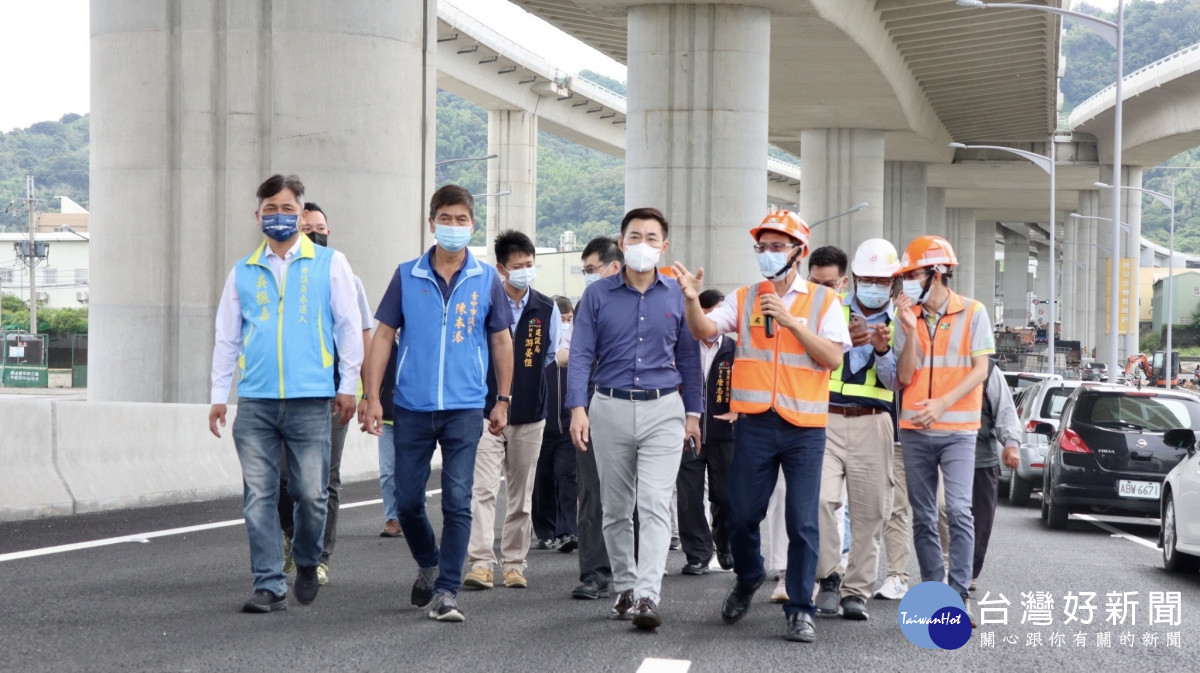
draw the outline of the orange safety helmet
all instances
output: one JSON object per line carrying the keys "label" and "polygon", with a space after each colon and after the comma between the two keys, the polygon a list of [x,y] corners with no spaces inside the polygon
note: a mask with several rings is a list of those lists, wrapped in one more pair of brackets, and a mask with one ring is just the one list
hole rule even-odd
{"label": "orange safety helmet", "polygon": [[926,235],[914,239],[907,247],[902,258],[900,267],[897,271],[896,275],[907,273],[923,267],[942,266],[952,267],[958,264],[956,255],[952,247],[947,240],[942,237],[933,235]]}
{"label": "orange safety helmet", "polygon": [[785,210],[770,212],[757,227],[752,228],[750,232],[756,242],[762,232],[773,231],[784,234],[798,241],[804,248],[802,255],[808,255],[810,227],[795,213]]}

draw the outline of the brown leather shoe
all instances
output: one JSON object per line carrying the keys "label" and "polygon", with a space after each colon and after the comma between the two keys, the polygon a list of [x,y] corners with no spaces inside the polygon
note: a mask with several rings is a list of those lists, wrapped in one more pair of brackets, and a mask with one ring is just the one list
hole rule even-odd
{"label": "brown leather shoe", "polygon": [[393,519],[389,519],[385,523],[384,527],[380,534],[380,537],[387,537],[389,538],[402,537],[402,531],[399,522]]}

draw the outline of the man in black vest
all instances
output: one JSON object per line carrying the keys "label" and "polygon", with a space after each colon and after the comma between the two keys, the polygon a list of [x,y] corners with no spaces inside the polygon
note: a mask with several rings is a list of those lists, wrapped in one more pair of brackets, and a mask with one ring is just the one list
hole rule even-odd
{"label": "man in black vest", "polygon": [[[576,451],[569,434],[570,410],[565,405],[567,367],[555,361],[546,368],[547,398],[547,416],[536,470],[533,495],[532,521],[535,540],[532,548],[541,550],[556,549],[563,553],[570,553],[578,549]],[[554,300],[563,318],[563,342],[569,330],[574,310],[569,298],[557,295]]]}
{"label": "man in black vest", "polygon": [[[726,524],[726,481],[733,454],[733,415],[729,410],[735,339],[719,334],[712,342],[701,342],[701,356],[705,381],[706,409],[701,420],[702,438],[701,446],[684,450],[677,479],[679,534],[687,562],[681,572],[685,575],[707,574],[715,547],[720,566],[727,570],[732,569],[733,563]],[[711,289],[701,293],[698,299],[706,315],[725,299],[719,290]],[[709,482],[708,496],[712,518],[711,530],[704,511],[704,489],[706,468]]]}
{"label": "man in black vest", "polygon": [[[472,503],[472,524],[468,549],[469,572],[464,576],[463,587],[488,590],[494,585],[493,574],[497,562],[494,551],[496,501],[501,475],[506,481],[507,507],[501,538],[502,571],[505,587],[526,588],[526,557],[530,546],[532,494],[536,463],[541,447],[546,408],[545,367],[554,361],[561,333],[561,315],[554,301],[529,287],[535,276],[535,248],[531,239],[521,232],[510,230],[497,235],[494,245],[495,260],[515,321],[511,327],[514,351],[514,366],[508,425],[498,437],[487,433],[481,437],[476,454]],[[488,373],[488,405],[484,410],[484,420],[490,415],[497,391],[494,375]]]}

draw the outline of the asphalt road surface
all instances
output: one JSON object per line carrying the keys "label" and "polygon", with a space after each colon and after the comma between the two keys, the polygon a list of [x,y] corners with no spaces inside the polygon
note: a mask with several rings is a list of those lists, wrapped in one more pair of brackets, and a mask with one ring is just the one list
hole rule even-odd
{"label": "asphalt road surface", "polygon": [[[407,604],[416,568],[404,540],[377,537],[383,522],[376,483],[346,485],[331,580],[310,607],[292,603],[286,612],[256,616],[238,612],[252,589],[239,499],[0,524],[0,671],[602,671],[650,673],[756,671],[1192,671],[1200,651],[1200,575],[1176,576],[1162,571],[1155,521],[1097,517],[1095,522],[1073,517],[1068,531],[1047,531],[1034,508],[1015,508],[1001,501],[988,560],[976,598],[1007,598],[1007,624],[985,624],[958,651],[924,650],[907,641],[897,623],[898,601],[870,600],[868,622],[819,617],[815,645],[786,642],[781,609],[767,602],[770,584],[764,585],[751,612],[739,625],[725,626],[719,618],[719,605],[733,578],[725,571],[699,577],[681,576],[683,553],[671,551],[660,612],[666,624],[653,634],[605,618],[610,601],[573,601],[568,594],[577,581],[577,556],[550,551],[530,551],[528,588],[459,593],[465,624],[438,624]],[[1066,593],[1096,592],[1092,624],[1066,623]],[[1031,604],[1028,615],[1021,603],[1047,592],[1053,606]],[[439,496],[428,499],[436,528],[440,528]]]}

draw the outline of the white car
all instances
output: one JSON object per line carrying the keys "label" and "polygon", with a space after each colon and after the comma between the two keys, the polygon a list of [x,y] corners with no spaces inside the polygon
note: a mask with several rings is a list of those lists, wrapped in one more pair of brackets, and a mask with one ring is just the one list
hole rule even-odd
{"label": "white car", "polygon": [[1168,431],[1163,438],[1165,444],[1187,450],[1187,455],[1167,475],[1164,481],[1159,502],[1161,522],[1159,544],[1163,551],[1164,566],[1169,572],[1190,573],[1200,569],[1200,458],[1197,454],[1195,431],[1184,428]]}
{"label": "white car", "polygon": [[1019,465],[1014,472],[1001,462],[1000,493],[1006,492],[1010,503],[1016,506],[1024,506],[1030,504],[1030,495],[1035,490],[1041,490],[1045,458],[1049,447],[1049,437],[1033,432],[1038,423],[1047,422],[1056,429],[1066,400],[1076,387],[1089,384],[1075,380],[1064,380],[1057,376],[1045,378],[1026,388],[1021,389],[1019,400],[1015,400],[1022,431],[1019,453]]}

